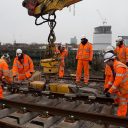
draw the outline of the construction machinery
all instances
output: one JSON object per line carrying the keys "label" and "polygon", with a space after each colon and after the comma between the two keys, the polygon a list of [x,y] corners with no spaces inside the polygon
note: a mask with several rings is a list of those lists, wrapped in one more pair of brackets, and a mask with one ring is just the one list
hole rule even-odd
{"label": "construction machinery", "polygon": [[[41,59],[41,64],[44,68],[43,72],[46,73],[50,74],[51,73],[56,73],[58,72],[57,67],[59,64],[59,59],[55,59],[59,57],[59,56],[55,54],[55,50],[56,48],[54,42],[56,41],[56,37],[54,31],[54,29],[56,25],[56,17],[55,13],[57,10],[61,10],[65,7],[67,7],[80,1],[82,0],[24,0],[22,4],[23,6],[23,7],[27,8],[28,12],[28,13],[30,16],[34,16],[36,19],[35,18],[35,23],[36,25],[40,25],[47,22],[50,28],[50,32],[48,38],[48,45],[46,51],[46,55],[44,56],[48,59],[42,60]],[[42,17],[43,21],[39,23],[38,22],[38,18]],[[48,18],[44,18],[44,14],[45,15],[48,14]]]}
{"label": "construction machinery", "polygon": [[56,11],[59,10],[61,10],[65,7],[67,7],[80,1],[82,0],[24,0],[23,2],[23,6],[27,8],[28,10],[28,14],[31,16],[33,16],[37,18],[46,14],[51,14]]}

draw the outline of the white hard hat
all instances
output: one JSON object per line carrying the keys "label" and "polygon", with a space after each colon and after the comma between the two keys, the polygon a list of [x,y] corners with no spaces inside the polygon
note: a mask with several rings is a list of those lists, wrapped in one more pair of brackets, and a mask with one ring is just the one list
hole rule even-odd
{"label": "white hard hat", "polygon": [[110,60],[111,59],[115,59],[117,57],[112,53],[109,52],[105,54],[104,57],[104,62],[106,62]]}
{"label": "white hard hat", "polygon": [[1,58],[8,60],[10,63],[10,55],[7,53],[3,54],[3,56]]}
{"label": "white hard hat", "polygon": [[17,49],[16,52],[16,56],[18,54],[22,54],[22,50],[21,49]]}
{"label": "white hard hat", "polygon": [[62,45],[62,47],[67,47],[64,45]]}
{"label": "white hard hat", "polygon": [[114,51],[114,48],[110,45],[109,46],[108,45],[106,49],[105,52]]}
{"label": "white hard hat", "polygon": [[7,53],[5,53],[5,55],[4,53],[2,57],[4,57],[6,59],[10,58],[10,55]]}
{"label": "white hard hat", "polygon": [[121,37],[117,37],[119,38],[115,41],[118,42],[123,41],[123,38]]}
{"label": "white hard hat", "polygon": [[81,39],[86,38],[86,37],[87,36],[83,35],[82,34]]}

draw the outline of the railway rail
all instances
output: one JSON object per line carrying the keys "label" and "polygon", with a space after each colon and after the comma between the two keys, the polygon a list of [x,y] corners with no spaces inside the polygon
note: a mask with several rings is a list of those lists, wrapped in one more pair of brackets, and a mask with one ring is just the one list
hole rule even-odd
{"label": "railway rail", "polygon": [[66,94],[62,94],[50,93],[46,91],[42,91],[42,95],[40,96],[35,96],[28,92],[27,93],[11,94],[8,92],[4,93],[6,94],[5,98],[0,100],[1,107],[0,112],[0,127],[9,128],[31,128],[29,127],[38,128],[63,128],[67,127],[72,128],[88,128],[92,127],[93,128],[97,127],[102,128],[109,128],[111,124],[112,125],[117,126],[121,126],[125,127],[128,126],[128,119],[126,118],[120,118],[112,114],[113,106],[113,100],[112,98],[108,98],[101,96],[78,95]]}
{"label": "railway rail", "polygon": [[[104,78],[102,77],[90,77],[89,82],[104,82]],[[66,75],[62,78],[58,78],[61,79],[70,80],[74,80],[74,82],[76,78],[75,77],[77,76],[73,75]],[[54,78],[58,76],[50,76],[50,78]],[[84,81],[84,78],[82,76],[81,81]],[[45,77],[44,73],[43,75],[42,73],[42,77]]]}

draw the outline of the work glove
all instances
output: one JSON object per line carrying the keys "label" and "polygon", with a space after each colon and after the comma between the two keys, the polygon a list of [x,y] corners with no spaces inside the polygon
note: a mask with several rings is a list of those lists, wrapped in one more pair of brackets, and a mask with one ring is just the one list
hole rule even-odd
{"label": "work glove", "polygon": [[89,61],[89,65],[92,65],[92,61]]}
{"label": "work glove", "polygon": [[126,62],[126,66],[128,66],[128,62]]}
{"label": "work glove", "polygon": [[102,92],[105,94],[108,92],[109,88],[107,88]]}
{"label": "work glove", "polygon": [[109,92],[105,93],[106,97],[110,97],[111,96]]}
{"label": "work glove", "polygon": [[13,82],[17,81],[19,80],[15,77],[17,76],[13,76]]}
{"label": "work glove", "polygon": [[35,72],[30,72],[31,75],[35,74],[33,73]]}

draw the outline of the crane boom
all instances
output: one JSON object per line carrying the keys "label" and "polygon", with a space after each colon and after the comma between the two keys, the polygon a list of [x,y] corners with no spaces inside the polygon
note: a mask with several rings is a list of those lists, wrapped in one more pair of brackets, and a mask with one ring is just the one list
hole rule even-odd
{"label": "crane boom", "polygon": [[28,9],[28,14],[31,16],[37,17],[47,14],[54,12],[58,10],[61,10],[65,7],[67,7],[80,1],[83,1],[81,0],[24,0],[23,2],[23,6]]}

